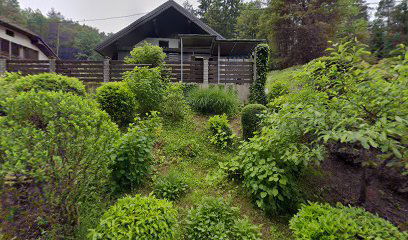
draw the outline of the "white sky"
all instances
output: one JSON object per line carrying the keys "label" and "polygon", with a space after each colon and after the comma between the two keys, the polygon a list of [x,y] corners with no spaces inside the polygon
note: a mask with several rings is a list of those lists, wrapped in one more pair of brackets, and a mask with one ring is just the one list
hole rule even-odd
{"label": "white sky", "polygon": [[[88,19],[96,19],[113,17],[130,15],[140,13],[145,13],[149,12],[168,0],[19,0],[21,7],[26,8],[38,9],[45,14],[52,8],[59,12],[67,18],[77,21]],[[100,21],[95,21],[83,22],[86,24],[97,28],[102,31],[115,33],[128,25],[143,15],[141,15],[117,19],[112,19]],[[198,5],[197,0],[189,0],[195,7]],[[185,0],[174,0],[181,5]],[[367,2],[372,2],[376,3],[380,0],[367,0]],[[375,7],[375,5],[370,5],[371,7]]]}

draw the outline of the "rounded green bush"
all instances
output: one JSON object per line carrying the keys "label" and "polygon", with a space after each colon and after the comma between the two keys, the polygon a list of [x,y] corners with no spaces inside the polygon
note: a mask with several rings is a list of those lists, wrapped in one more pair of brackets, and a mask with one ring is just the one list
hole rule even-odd
{"label": "rounded green bush", "polygon": [[133,121],[136,113],[137,105],[134,96],[127,86],[127,84],[123,82],[110,82],[103,85],[97,89],[96,94],[96,99],[100,105],[102,110],[106,111],[114,122],[115,122],[121,127],[125,127]]}
{"label": "rounded green bush", "polygon": [[235,136],[231,128],[228,120],[227,115],[223,114],[224,115],[216,115],[210,118],[207,123],[210,134],[209,139],[211,143],[222,149],[226,149],[231,147],[233,145]]}
{"label": "rounded green bush", "polygon": [[163,51],[162,47],[156,46],[155,46],[147,42],[143,42],[142,46],[136,47],[130,52],[130,57],[125,57],[125,62],[129,64],[149,64],[153,67],[157,67],[161,66],[165,63],[164,61],[167,56]]}
{"label": "rounded green bush", "polygon": [[124,74],[124,80],[134,95],[139,105],[139,112],[142,114],[148,113],[151,111],[159,111],[164,100],[167,85],[162,77],[162,73],[160,68],[153,68],[141,67],[143,68],[136,67],[135,69]]}
{"label": "rounded green bush", "polygon": [[133,197],[128,196],[118,200],[116,204],[110,207],[103,215],[98,226],[90,231],[89,238],[95,240],[100,239],[125,240],[132,239],[155,240],[159,240],[166,239],[171,240],[176,239],[177,212],[170,201],[157,199],[152,196],[146,197],[137,195]]}
{"label": "rounded green bush", "polygon": [[[72,234],[72,229],[78,226],[78,219],[82,218],[85,212],[88,219],[98,215],[111,185],[109,176],[111,160],[110,151],[119,134],[119,130],[106,113],[100,110],[96,102],[72,94],[60,92],[25,92],[5,102],[6,116],[0,119],[0,179],[7,175],[25,176],[41,184],[41,188],[51,212],[58,212],[57,216],[49,213],[44,221],[55,224],[50,226],[50,232],[54,231],[62,237]],[[71,229],[66,232],[59,232],[60,228],[65,229]]]}
{"label": "rounded green bush", "polygon": [[309,205],[303,205],[301,209],[290,221],[290,227],[293,232],[296,239],[353,239],[408,239],[408,234],[400,231],[388,221],[368,212],[361,208],[347,207],[339,204],[337,207],[333,207],[328,204],[312,203]]}
{"label": "rounded green bush", "polygon": [[226,90],[216,87],[211,87],[209,88],[201,88],[192,90],[189,95],[189,103],[192,108],[197,112],[204,115],[217,115],[226,114],[230,116],[236,113],[240,104],[240,101],[235,91]]}
{"label": "rounded green bush", "polygon": [[188,115],[190,111],[188,104],[184,96],[183,91],[183,85],[182,85],[178,83],[173,83],[168,85],[164,99],[164,103],[163,101],[161,108],[161,111],[160,111],[164,118],[168,119],[175,122],[180,121],[186,118]]}
{"label": "rounded green bush", "polygon": [[27,92],[32,90],[37,92],[40,91],[59,91],[72,93],[76,95],[83,96],[87,93],[84,85],[81,81],[76,78],[64,76],[52,73],[41,73],[43,74],[32,75],[26,76],[18,79],[15,83],[15,88],[17,92]]}
{"label": "rounded green bush", "polygon": [[0,77],[0,116],[5,115],[5,113],[4,104],[7,98],[13,97],[17,95],[17,93],[14,87],[15,82],[22,76],[18,73],[6,73],[4,77]]}
{"label": "rounded green bush", "polygon": [[243,108],[242,113],[241,121],[243,130],[243,136],[244,140],[247,140],[253,137],[255,132],[259,130],[260,124],[261,118],[260,120],[259,114],[261,114],[268,109],[264,105],[258,104],[249,104]]}
{"label": "rounded green bush", "polygon": [[239,219],[240,214],[238,208],[234,208],[221,199],[208,198],[197,208],[190,210],[187,219],[187,224],[185,233],[185,237],[187,240],[206,239],[210,240],[227,239],[237,239],[260,240],[261,236],[258,227],[244,220]]}

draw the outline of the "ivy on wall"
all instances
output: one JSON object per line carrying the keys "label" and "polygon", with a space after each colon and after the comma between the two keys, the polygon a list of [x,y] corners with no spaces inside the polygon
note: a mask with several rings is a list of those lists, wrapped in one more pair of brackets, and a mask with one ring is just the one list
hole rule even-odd
{"label": "ivy on wall", "polygon": [[269,56],[269,46],[266,44],[261,44],[257,46],[255,50],[256,54],[256,67],[257,65],[256,72],[257,70],[256,78],[252,84],[250,88],[250,102],[252,103],[256,103],[266,105],[267,101],[265,90],[265,85],[267,76]]}

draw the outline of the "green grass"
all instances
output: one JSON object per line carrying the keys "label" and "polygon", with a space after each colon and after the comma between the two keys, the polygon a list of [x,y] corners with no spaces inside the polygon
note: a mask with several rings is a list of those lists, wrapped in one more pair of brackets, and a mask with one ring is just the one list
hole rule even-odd
{"label": "green grass", "polygon": [[[227,161],[232,158],[237,154],[237,150],[224,151],[216,148],[210,144],[207,138],[206,122],[209,118],[200,116],[195,116],[183,123],[169,124],[164,126],[159,139],[155,147],[154,155],[156,163],[155,168],[155,176],[167,176],[169,173],[182,175],[188,184],[190,189],[185,196],[174,203],[179,208],[180,222],[184,221],[189,209],[200,203],[204,198],[209,196],[218,197],[223,197],[232,201],[233,205],[240,208],[242,216],[246,216],[255,224],[262,224],[262,229],[263,239],[273,240],[276,239],[291,239],[287,218],[274,218],[266,216],[261,210],[255,208],[248,193],[239,184],[228,180],[225,175],[219,168],[219,163]],[[231,121],[233,122],[233,128],[236,133],[240,133],[240,126],[236,123],[240,122],[235,119]],[[152,192],[152,185],[140,190],[146,194]]]}
{"label": "green grass", "polygon": [[294,76],[304,67],[300,65],[301,66],[296,66],[289,68],[281,70],[278,70],[272,71],[268,74],[266,83],[266,87],[268,90],[268,88],[272,83],[277,82],[281,82],[288,83],[290,87],[292,89],[296,86],[296,82],[294,80]]}

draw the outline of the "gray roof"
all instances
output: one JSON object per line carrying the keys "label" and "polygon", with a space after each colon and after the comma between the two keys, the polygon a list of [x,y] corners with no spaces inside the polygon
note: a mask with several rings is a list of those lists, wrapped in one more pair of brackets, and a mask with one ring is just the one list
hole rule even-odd
{"label": "gray roof", "polygon": [[172,0],[169,0],[149,13],[140,18],[125,28],[121,30],[98,45],[95,49],[98,52],[109,46],[128,34],[140,26],[152,20],[159,15],[169,8],[173,8],[189,19],[189,20],[197,25],[206,32],[210,35],[216,36],[217,39],[226,39],[210,27],[191,13],[181,6]]}

